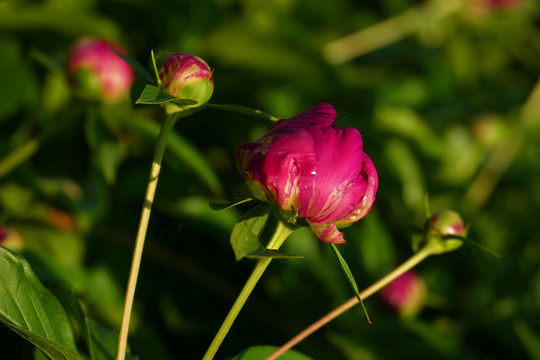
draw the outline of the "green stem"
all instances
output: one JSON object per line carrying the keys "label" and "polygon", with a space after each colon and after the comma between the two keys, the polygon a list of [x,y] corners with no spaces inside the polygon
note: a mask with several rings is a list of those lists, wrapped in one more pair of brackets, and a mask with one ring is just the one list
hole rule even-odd
{"label": "green stem", "polygon": [[37,138],[33,138],[26,141],[23,145],[18,147],[8,155],[0,161],[0,179],[12,170],[32,156],[37,150],[39,148],[40,142]]}
{"label": "green stem", "polygon": [[[264,272],[272,260],[271,258],[265,258],[259,260],[232,307],[217,333],[202,360],[212,360],[221,344],[246,301]],[[279,219],[276,229],[272,238],[268,244],[267,249],[276,250],[280,247],[288,236],[292,233],[293,229]]]}
{"label": "green stem", "polygon": [[249,115],[256,117],[265,119],[274,122],[280,119],[280,118],[271,115],[258,110],[239,105],[225,104],[214,104],[206,103],[205,107],[222,110],[234,112]]}
{"label": "green stem", "polygon": [[[282,346],[265,360],[271,360],[275,359],[316,331],[340,315],[359,303],[358,297],[354,296],[337,308],[333,310],[308,327],[298,334],[288,342]],[[367,288],[360,293],[360,298],[364,300],[418,264],[429,256],[433,254],[433,248],[428,245],[414,255],[390,273]]]}
{"label": "green stem", "polygon": [[144,245],[146,234],[156,189],[162,161],[166,146],[168,137],[172,130],[178,116],[167,116],[162,125],[154,151],[154,156],[143,204],[133,255],[131,268],[126,292],[124,309],[123,314],[119,337],[118,347],[117,360],[124,360],[126,351],[129,326],[130,319],[136,286]]}

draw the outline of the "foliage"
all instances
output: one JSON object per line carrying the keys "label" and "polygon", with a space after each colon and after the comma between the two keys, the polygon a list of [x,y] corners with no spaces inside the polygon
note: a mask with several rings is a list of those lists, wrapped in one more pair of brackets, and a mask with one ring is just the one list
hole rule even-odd
{"label": "foliage", "polygon": [[[131,353],[142,359],[200,359],[254,264],[249,258],[237,262],[229,241],[232,230],[254,206],[250,201],[218,212],[209,207],[208,196],[218,203],[250,196],[233,160],[237,146],[258,139],[269,129],[272,117],[289,117],[321,102],[331,103],[338,113],[337,124],[358,128],[379,174],[380,185],[374,207],[366,218],[344,230],[349,244],[340,248],[361,291],[412,255],[410,226],[422,227],[429,209],[455,209],[469,225],[469,238],[502,256],[496,260],[466,243],[454,253],[429,258],[416,269],[427,285],[426,305],[415,318],[402,318],[376,295],[364,301],[373,324],[369,326],[360,307],[349,311],[297,346],[291,359],[540,358],[540,230],[537,219],[540,208],[540,91],[533,92],[540,74],[539,4],[531,0],[516,1],[515,7],[489,8],[489,0],[385,0],[381,2],[276,0],[92,1],[47,1],[13,0],[0,3],[0,224],[22,239],[23,249],[0,250],[0,307],[2,352],[21,359],[34,359],[34,344],[44,352],[61,351],[65,358],[108,358],[114,354],[137,221],[162,116],[158,106],[134,103],[144,93],[143,103],[169,101],[138,76],[129,101],[112,104],[89,103],[75,98],[63,69],[69,48],[81,35],[102,36],[120,44],[152,74],[150,52],[182,51],[202,57],[213,70],[215,89],[209,106],[176,123],[165,154],[137,290],[130,339]],[[215,358],[250,358],[241,352],[257,344],[280,346],[301,330],[354,295],[330,248],[305,229],[298,229],[279,250],[304,259],[274,259]],[[9,307],[6,283],[22,291],[30,281],[35,295],[9,292],[18,304],[40,299],[22,309],[35,311],[30,320],[50,317],[58,334],[51,335],[14,318],[15,307]],[[258,118],[215,104],[238,104],[263,111]],[[270,351],[264,347],[247,350],[252,353]]]}

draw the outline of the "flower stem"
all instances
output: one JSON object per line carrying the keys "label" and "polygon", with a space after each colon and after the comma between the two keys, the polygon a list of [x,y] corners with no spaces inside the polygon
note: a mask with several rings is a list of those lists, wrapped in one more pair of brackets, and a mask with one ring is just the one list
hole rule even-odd
{"label": "flower stem", "polygon": [[[355,296],[350,299],[318,320],[298,334],[282,346],[265,360],[271,360],[275,359],[293,347],[313,333],[340,315],[359,303],[359,299]],[[432,249],[430,246],[426,246],[398,267],[384,277],[361,292],[360,293],[360,297],[364,300],[418,264],[432,254]]]}
{"label": "flower stem", "polygon": [[166,116],[164,123],[162,125],[155,148],[153,160],[142,209],[135,245],[127,288],[126,292],[124,308],[119,337],[118,347],[117,360],[124,360],[126,351],[129,325],[139,270],[143,251],[146,234],[151,212],[151,209],[155,194],[162,161],[168,137],[172,130],[178,116]]}
{"label": "flower stem", "polygon": [[[251,274],[237,298],[214,338],[203,358],[203,360],[212,360],[221,344],[246,301],[264,272],[273,258],[264,258],[259,260],[258,260]],[[279,220],[273,236],[267,245],[267,249],[276,250],[281,246],[287,237],[291,234],[294,229],[290,227],[285,223]]]}

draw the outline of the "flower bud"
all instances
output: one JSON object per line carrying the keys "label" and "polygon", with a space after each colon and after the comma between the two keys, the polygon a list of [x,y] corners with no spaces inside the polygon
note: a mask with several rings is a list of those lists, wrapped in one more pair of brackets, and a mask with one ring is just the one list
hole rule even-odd
{"label": "flower bud", "polygon": [[460,215],[456,211],[444,209],[446,210],[441,210],[435,213],[427,220],[425,225],[427,241],[430,241],[437,245],[438,248],[437,253],[442,253],[455,250],[463,244],[462,240],[456,238],[452,238],[452,236],[462,237],[466,237],[467,233],[467,229]]}
{"label": "flower bud", "polygon": [[110,49],[110,47],[121,53],[126,54],[125,50],[112,42],[105,40],[88,37],[84,37],[75,43],[70,51],[67,66],[68,79],[77,95],[85,99],[92,100],[99,100],[110,103],[119,101],[128,95],[134,80],[135,76],[134,72],[130,65]]}
{"label": "flower bud", "polygon": [[181,53],[174,53],[162,56],[158,61],[158,71],[161,82],[165,89],[173,96],[180,99],[187,99],[197,101],[196,107],[205,104],[211,98],[214,88],[212,72],[208,65],[200,58],[192,55]]}
{"label": "flower bud", "polygon": [[238,148],[236,156],[237,167],[255,197],[273,203],[283,210],[305,219],[317,237],[326,242],[340,244],[346,243],[342,233],[338,231],[337,226],[347,226],[359,220],[369,212],[374,201],[378,185],[378,178],[376,170],[371,160],[363,151],[361,132],[353,128],[340,129],[332,123],[337,115],[333,107],[328,104],[321,104],[289,119],[283,119],[276,122],[265,136],[256,142],[245,143]]}
{"label": "flower bud", "polygon": [[419,275],[412,271],[408,271],[397,278],[381,290],[381,296],[383,300],[398,311],[402,316],[414,316],[420,311],[424,304],[426,299],[426,286],[423,280]]}
{"label": "flower bud", "polygon": [[16,230],[12,229],[8,229],[0,225],[0,246],[14,251],[18,251],[22,250],[23,246],[23,241],[21,235]]}

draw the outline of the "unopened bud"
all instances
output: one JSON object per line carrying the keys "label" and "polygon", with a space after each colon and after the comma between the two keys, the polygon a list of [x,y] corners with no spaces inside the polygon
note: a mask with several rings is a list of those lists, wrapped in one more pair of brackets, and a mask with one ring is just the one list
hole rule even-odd
{"label": "unopened bud", "polygon": [[426,296],[426,286],[423,280],[419,275],[412,271],[408,271],[397,278],[385,287],[381,292],[381,296],[383,300],[398,311],[401,315],[410,317],[416,315],[421,309],[425,302]]}
{"label": "unopened bud", "polygon": [[442,253],[452,251],[458,248],[463,244],[463,240],[459,239],[459,237],[465,238],[467,234],[467,229],[460,215],[456,211],[444,209],[435,213],[426,221],[425,228],[425,240],[435,246],[436,252],[434,253]]}
{"label": "unopened bud", "polygon": [[212,72],[206,62],[200,58],[192,55],[181,53],[164,54],[157,62],[159,76],[163,86],[171,95],[179,99],[192,100],[198,102],[193,106],[199,106],[205,104],[211,97],[213,93],[214,87]]}
{"label": "unopened bud", "polygon": [[130,65],[110,49],[112,48],[121,53],[126,54],[125,50],[110,41],[88,37],[81,38],[71,49],[67,64],[68,79],[74,90],[77,96],[89,100],[98,100],[106,102],[115,102],[124,98],[128,95],[135,77],[134,72]]}

